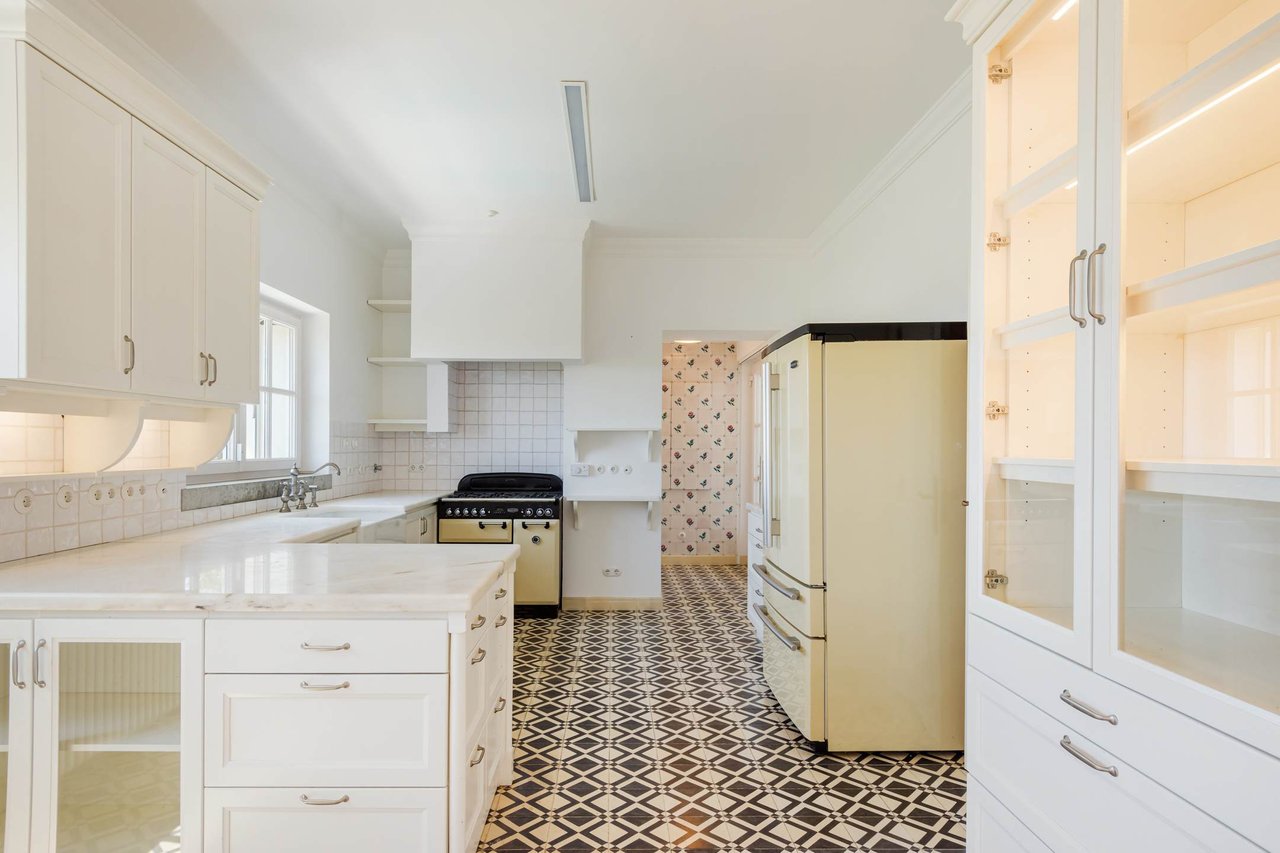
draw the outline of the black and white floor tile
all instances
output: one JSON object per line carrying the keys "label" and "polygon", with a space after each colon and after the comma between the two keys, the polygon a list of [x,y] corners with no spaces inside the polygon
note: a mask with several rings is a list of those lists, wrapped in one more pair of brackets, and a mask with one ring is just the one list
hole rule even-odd
{"label": "black and white floor tile", "polygon": [[958,753],[816,755],[808,750],[764,684],[759,650],[745,616],[745,571],[739,567],[665,567],[663,581],[665,609],[660,612],[570,612],[551,620],[518,620],[515,641],[515,783],[497,793],[479,851],[596,851],[636,853],[685,851],[958,851],[965,847],[964,764]]}

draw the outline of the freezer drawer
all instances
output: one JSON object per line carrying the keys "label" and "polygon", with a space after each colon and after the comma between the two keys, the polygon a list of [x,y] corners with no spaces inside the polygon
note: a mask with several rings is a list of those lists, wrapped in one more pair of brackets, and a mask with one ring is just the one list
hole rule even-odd
{"label": "freezer drawer", "polygon": [[801,633],[810,637],[825,638],[825,590],[821,588],[811,588],[799,584],[775,567],[766,563],[752,565],[752,571],[761,579],[764,598],[771,610],[781,616]]}
{"label": "freezer drawer", "polygon": [[507,520],[439,519],[438,542],[448,544],[471,543],[512,543],[514,522]]}
{"label": "freezer drawer", "polygon": [[792,721],[807,740],[824,743],[827,739],[825,683],[826,665],[826,640],[806,637],[766,605],[753,605],[764,626],[764,675],[769,687]]}

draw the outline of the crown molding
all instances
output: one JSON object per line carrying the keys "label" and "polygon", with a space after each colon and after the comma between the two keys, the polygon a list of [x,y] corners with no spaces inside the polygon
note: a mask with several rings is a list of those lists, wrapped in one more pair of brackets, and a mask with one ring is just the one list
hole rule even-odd
{"label": "crown molding", "polygon": [[807,241],[803,239],[681,238],[597,238],[592,239],[587,252],[592,257],[659,257],[682,258],[770,258],[803,257],[807,252]]}
{"label": "crown molding", "polygon": [[960,24],[962,28],[962,36],[967,45],[973,45],[1009,4],[1013,0],[957,0],[945,15],[945,21]]}
{"label": "crown molding", "polygon": [[808,240],[810,253],[815,254],[851,223],[944,135],[953,126],[970,113],[972,107],[971,72],[967,71],[957,79],[920,119],[871,170],[854,189],[818,226]]}

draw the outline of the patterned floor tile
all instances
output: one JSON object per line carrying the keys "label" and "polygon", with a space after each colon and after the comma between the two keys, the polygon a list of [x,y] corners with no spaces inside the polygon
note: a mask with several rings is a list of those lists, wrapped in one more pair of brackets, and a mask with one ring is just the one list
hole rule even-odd
{"label": "patterned floor tile", "polygon": [[555,620],[517,620],[515,660],[515,784],[497,792],[479,849],[481,853],[588,850],[615,853],[862,851],[951,851],[964,849],[964,756],[954,753],[868,753],[843,756],[812,754],[762,680],[760,650],[743,615],[745,571],[731,567],[667,567],[663,577],[663,612],[567,612]]}

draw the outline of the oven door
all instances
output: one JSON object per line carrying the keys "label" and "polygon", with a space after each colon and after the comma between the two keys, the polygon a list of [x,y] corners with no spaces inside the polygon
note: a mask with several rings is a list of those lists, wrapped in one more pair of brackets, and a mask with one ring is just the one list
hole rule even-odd
{"label": "oven door", "polygon": [[521,546],[517,572],[515,578],[515,604],[559,605],[561,589],[560,557],[561,553],[559,520],[544,520],[540,521],[515,521],[515,543]]}
{"label": "oven door", "polygon": [[448,544],[499,543],[512,543],[513,521],[507,520],[455,519],[440,519],[438,529],[438,542]]}

